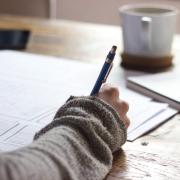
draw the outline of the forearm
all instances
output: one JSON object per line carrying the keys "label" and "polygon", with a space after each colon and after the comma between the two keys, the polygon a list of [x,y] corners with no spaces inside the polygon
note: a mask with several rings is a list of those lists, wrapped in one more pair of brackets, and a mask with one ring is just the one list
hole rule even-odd
{"label": "forearm", "polygon": [[8,173],[11,172],[11,176],[13,180],[37,179],[49,180],[50,179],[79,179],[77,180],[86,179],[103,179],[108,172],[112,165],[112,152],[117,151],[126,140],[126,132],[123,124],[116,113],[111,107],[96,99],[90,98],[79,98],[70,101],[61,108],[56,115],[55,120],[36,135],[37,140],[33,142],[30,146],[14,152],[6,154],[5,157],[1,155],[0,160],[1,166],[0,175],[4,173],[4,177],[8,179]]}

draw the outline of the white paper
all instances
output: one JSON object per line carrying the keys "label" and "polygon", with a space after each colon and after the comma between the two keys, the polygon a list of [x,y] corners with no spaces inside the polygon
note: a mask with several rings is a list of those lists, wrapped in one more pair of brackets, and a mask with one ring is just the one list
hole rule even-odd
{"label": "white paper", "polygon": [[130,141],[132,141],[136,139],[142,135],[148,132],[162,123],[166,120],[167,120],[177,113],[178,111],[174,109],[170,108],[168,108],[164,111],[163,111],[154,117],[150,119],[144,123],[140,126],[129,133],[128,134],[128,138],[126,138]]}
{"label": "white paper", "polygon": [[[0,151],[9,151],[28,144],[32,142],[34,134],[40,129],[50,122],[51,122],[58,108],[67,100],[70,95],[89,95],[99,73],[101,65],[97,65],[82,63],[61,58],[57,58],[23,53],[12,51],[1,51],[0,54],[0,121],[1,124],[0,129]],[[150,98],[141,95],[125,88],[125,80],[123,72],[117,66],[111,73],[109,79],[114,85],[120,86],[120,96],[130,103],[130,109],[128,114],[132,119],[132,127],[139,130],[139,126],[159,113],[164,110],[165,106],[168,106],[160,103],[151,102]],[[168,117],[164,116],[164,120]],[[143,131],[138,133],[141,135]]]}
{"label": "white paper", "polygon": [[136,112],[136,108],[132,109],[132,112],[129,116],[130,120],[131,118],[131,123],[129,128],[128,129],[128,133],[129,133],[133,130],[140,126],[147,121],[167,109],[168,105],[167,104],[163,104],[155,102],[150,102],[146,103],[143,103],[136,106],[137,108],[138,106],[138,110]]}

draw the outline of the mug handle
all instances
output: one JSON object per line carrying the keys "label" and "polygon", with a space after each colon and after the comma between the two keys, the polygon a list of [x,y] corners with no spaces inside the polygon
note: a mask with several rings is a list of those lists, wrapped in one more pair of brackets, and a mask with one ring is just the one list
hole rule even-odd
{"label": "mug handle", "polygon": [[151,48],[151,29],[152,25],[151,25],[152,23],[152,19],[149,17],[147,17],[145,16],[141,18],[142,30],[141,39],[143,44],[144,50],[150,50]]}

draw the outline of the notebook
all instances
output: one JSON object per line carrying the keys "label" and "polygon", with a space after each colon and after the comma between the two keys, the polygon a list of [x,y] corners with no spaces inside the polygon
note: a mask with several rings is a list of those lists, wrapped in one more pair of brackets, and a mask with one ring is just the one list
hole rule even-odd
{"label": "notebook", "polygon": [[129,77],[127,83],[127,87],[131,89],[141,93],[159,101],[162,102],[168,103],[170,106],[180,111],[180,72],[176,72],[169,72],[161,73],[150,75],[146,75],[134,77]]}

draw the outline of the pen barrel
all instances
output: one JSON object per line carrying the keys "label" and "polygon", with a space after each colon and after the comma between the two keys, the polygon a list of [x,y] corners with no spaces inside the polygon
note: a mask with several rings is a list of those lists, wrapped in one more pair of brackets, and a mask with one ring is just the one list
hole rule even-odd
{"label": "pen barrel", "polygon": [[108,52],[110,53],[108,54],[106,59],[110,61],[108,62],[112,62],[114,58],[115,54],[115,53]]}
{"label": "pen barrel", "polygon": [[90,95],[92,96],[93,95],[97,94],[99,91],[103,82],[104,82],[104,78],[105,78],[108,71],[111,65],[111,63],[105,62],[101,70],[97,80],[92,90]]}

